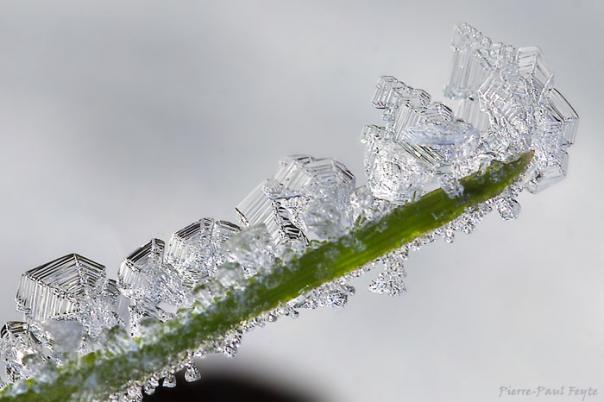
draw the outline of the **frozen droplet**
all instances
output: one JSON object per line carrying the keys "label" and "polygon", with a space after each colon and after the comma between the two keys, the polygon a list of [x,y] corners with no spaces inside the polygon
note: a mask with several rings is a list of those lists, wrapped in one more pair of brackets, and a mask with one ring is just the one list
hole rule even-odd
{"label": "frozen droplet", "polygon": [[325,292],[324,298],[325,302],[328,306],[339,308],[343,307],[347,304],[348,300],[348,294],[340,289],[330,289]]}
{"label": "frozen droplet", "polygon": [[228,334],[220,343],[219,350],[221,350],[226,357],[232,358],[236,355],[238,351],[241,344],[242,340],[243,333],[239,330]]}
{"label": "frozen droplet", "polygon": [[291,306],[288,306],[283,309],[283,315],[284,315],[290,318],[295,319],[299,318],[299,311],[295,309],[295,308]]}
{"label": "frozen droplet", "polygon": [[369,286],[369,290],[378,294],[384,294],[392,296],[397,296],[406,291],[404,280],[404,271],[398,270],[387,270],[380,273],[377,278],[372,281]]}
{"label": "frozen droplet", "polygon": [[202,378],[201,374],[199,370],[195,365],[191,364],[190,364],[185,368],[184,379],[188,382],[193,382],[198,381]]}
{"label": "frozen droplet", "polygon": [[127,390],[126,394],[127,396],[131,402],[141,402],[143,399],[143,394],[140,385],[131,385]]}
{"label": "frozen droplet", "polygon": [[173,372],[169,372],[164,378],[162,384],[162,386],[168,388],[172,388],[176,387],[176,377],[174,373]]}
{"label": "frozen droplet", "polygon": [[396,296],[401,294],[406,290],[404,280],[406,276],[405,266],[404,265],[408,255],[408,248],[404,247],[389,254],[380,260],[384,266],[384,271],[379,274],[377,278],[372,281],[369,286],[369,290],[375,293]]}
{"label": "frozen droplet", "polygon": [[157,378],[153,377],[152,377],[147,380],[147,381],[143,387],[143,392],[147,395],[152,395],[155,393],[156,389],[159,385],[159,382]]}
{"label": "frozen droplet", "polygon": [[497,203],[498,211],[503,220],[508,220],[515,219],[519,216],[521,209],[521,205],[517,200],[509,198],[501,198]]}
{"label": "frozen droplet", "polygon": [[453,243],[455,238],[455,230],[451,225],[447,225],[444,231],[444,238],[447,243]]}

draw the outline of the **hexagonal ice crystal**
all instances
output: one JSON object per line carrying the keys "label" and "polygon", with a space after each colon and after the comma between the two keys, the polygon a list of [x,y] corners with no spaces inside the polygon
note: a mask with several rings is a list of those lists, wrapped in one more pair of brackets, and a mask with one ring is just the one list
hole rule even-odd
{"label": "hexagonal ice crystal", "polygon": [[28,271],[21,278],[17,294],[17,309],[25,313],[27,318],[38,322],[43,322],[50,319],[77,319],[86,325],[99,324],[96,319],[95,309],[109,302],[110,306],[105,306],[109,311],[107,319],[115,319],[115,304],[117,303],[114,286],[107,280],[104,266],[77,254],[70,254]]}
{"label": "hexagonal ice crystal", "polygon": [[[461,189],[456,180],[477,168],[480,161],[476,158],[481,134],[471,124],[455,119],[452,110],[441,102],[430,102],[430,96],[424,91],[412,88],[402,83],[396,87],[393,83],[394,78],[390,77],[389,83],[392,88],[403,88],[406,95],[402,96],[403,100],[393,113],[396,118],[395,123],[380,127],[375,125],[366,127],[363,133],[363,141],[366,145],[365,169],[368,175],[368,186],[376,197],[396,203],[403,203],[413,200],[440,183],[450,195],[458,195]],[[379,92],[381,84],[377,84]]]}
{"label": "hexagonal ice crystal", "polygon": [[331,239],[339,236],[352,225],[352,213],[350,205],[350,198],[355,186],[355,179],[351,172],[341,163],[330,159],[315,159],[305,164],[303,169],[307,182],[302,185],[295,187],[290,183],[286,184],[286,188],[291,191],[298,191],[305,196],[307,202],[302,205],[289,206],[307,237],[312,240],[322,240]]}
{"label": "hexagonal ice crystal", "polygon": [[573,145],[578,127],[579,118],[578,114],[558,89],[552,88],[545,93],[544,98],[544,106],[542,114],[543,129],[553,136],[557,136],[563,145]]}
{"label": "hexagonal ice crystal", "polygon": [[388,140],[378,140],[371,143],[368,148],[365,159],[365,166],[368,176],[368,185],[375,197],[397,203],[401,203],[413,200],[435,184],[435,178],[430,174],[438,163],[438,155],[423,147],[414,145],[404,142],[399,142]]}
{"label": "hexagonal ice crystal", "polygon": [[393,122],[387,126],[393,131],[395,139],[401,139],[404,135],[404,130],[414,127],[422,121],[426,114],[431,98],[429,94],[424,90],[412,88],[405,86],[407,92],[404,97],[404,103],[393,112]]}
{"label": "hexagonal ice crystal", "polygon": [[492,125],[501,135],[508,137],[508,144],[515,150],[522,151],[530,143],[528,139],[535,125],[534,114],[534,107],[531,100],[531,89],[526,80],[521,77],[513,68],[498,70],[491,73],[478,90],[478,97],[482,109],[487,111]]}
{"label": "hexagonal ice crystal", "polygon": [[130,254],[121,265],[118,272],[118,283],[120,288],[131,300],[131,310],[139,313],[141,319],[146,315],[162,319],[173,314],[178,306],[184,303],[188,294],[177,271],[170,265],[163,262],[165,243],[158,239],[153,239]]}
{"label": "hexagonal ice crystal", "polygon": [[306,239],[300,228],[293,223],[293,219],[291,213],[283,204],[286,202],[293,203],[301,197],[292,195],[290,199],[274,197],[279,191],[282,186],[280,183],[270,180],[266,180],[255,188],[237,205],[236,210],[243,224],[247,225],[264,224],[270,235],[275,245],[279,245],[285,242],[300,242],[305,243]]}
{"label": "hexagonal ice crystal", "polygon": [[553,73],[547,65],[539,48],[535,47],[518,48],[491,40],[475,28],[466,23],[455,27],[452,45],[453,53],[453,65],[450,80],[445,89],[445,95],[454,101],[458,121],[447,106],[437,102],[430,102],[430,96],[422,90],[414,89],[391,76],[380,77],[373,101],[374,106],[382,111],[384,126],[367,126],[362,137],[366,145],[365,169],[368,175],[368,186],[376,197],[395,203],[407,202],[438,185],[453,197],[462,191],[458,179],[484,166],[492,159],[507,160],[529,150],[535,151],[530,175],[525,181],[530,191],[538,191],[563,178],[567,169],[567,147],[573,143],[578,123],[578,114],[557,89],[553,88]]}
{"label": "hexagonal ice crystal", "polygon": [[349,202],[355,183],[354,176],[344,165],[331,159],[320,159],[305,155],[295,155],[281,162],[280,168],[273,178],[266,181],[256,188],[238,205],[236,209],[243,223],[247,225],[264,224],[276,246],[284,244],[304,243],[308,240],[322,240],[336,236],[346,227],[351,225],[352,217]]}
{"label": "hexagonal ice crystal", "polygon": [[491,40],[483,35],[476,29],[466,24],[462,24],[454,28],[454,35],[452,44],[453,52],[453,58],[450,81],[445,90],[445,94],[452,99],[459,99],[466,98],[473,95],[489,73],[497,61],[493,57]]}
{"label": "hexagonal ice crystal", "polygon": [[[576,112],[558,90],[553,88],[554,76],[538,47],[525,47],[519,48],[492,42],[476,29],[465,23],[455,28],[453,44],[454,62],[451,80],[445,91],[447,97],[458,100],[458,116],[477,127],[481,133],[484,150],[495,158],[504,160],[532,148],[535,154],[530,172],[532,176],[526,181],[528,189],[533,192],[539,191],[560,180],[567,174],[567,147],[573,144],[579,118]],[[483,71],[475,75],[476,60],[481,60],[480,67]]]}
{"label": "hexagonal ice crystal", "polygon": [[[391,76],[382,76],[378,82],[376,91],[373,102],[374,106],[378,109],[383,109],[382,118],[386,122],[386,126],[396,139],[400,137],[402,131],[417,124],[424,116],[430,104],[431,97],[426,91],[410,87]],[[431,110],[432,114],[437,110]]]}
{"label": "hexagonal ice crystal", "polygon": [[384,109],[389,108],[398,107],[398,99],[399,99],[395,90],[400,88],[400,83],[396,78],[389,76],[383,76],[378,82],[376,91],[372,102],[376,108],[380,109]]}
{"label": "hexagonal ice crystal", "polygon": [[540,100],[543,93],[550,88],[553,83],[554,74],[545,62],[540,48],[533,46],[535,47],[522,47],[517,50],[517,64],[520,75],[526,79],[530,83],[532,95],[536,101]]}
{"label": "hexagonal ice crystal", "polygon": [[204,218],[174,233],[168,245],[165,258],[168,263],[173,265],[183,277],[188,287],[192,288],[213,274],[219,266],[225,262],[226,258],[225,242],[234,235],[240,231],[239,226],[226,221]]}

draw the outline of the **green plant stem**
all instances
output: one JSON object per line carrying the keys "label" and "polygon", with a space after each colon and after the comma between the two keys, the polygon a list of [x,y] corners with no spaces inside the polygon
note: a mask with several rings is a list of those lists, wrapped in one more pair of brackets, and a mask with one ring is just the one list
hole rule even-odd
{"label": "green plant stem", "polygon": [[376,259],[454,220],[470,208],[497,196],[518,178],[526,169],[532,157],[532,153],[526,153],[510,163],[493,162],[484,172],[471,175],[461,179],[464,189],[463,195],[451,199],[440,189],[430,192],[417,201],[394,209],[382,218],[354,230],[336,241],[324,243],[289,262],[287,266],[277,265],[269,273],[253,278],[243,290],[233,292],[204,312],[179,315],[180,319],[171,320],[161,325],[160,331],[151,339],[142,339],[139,346],[131,350],[114,353],[103,351],[89,354],[56,370],[57,377],[50,381],[29,381],[25,392],[12,396],[9,388],[0,395],[0,402],[34,401],[63,402],[71,400],[102,400],[125,386],[130,380],[141,380],[182,358],[187,351],[195,350],[204,343],[221,336],[244,323],[297,297],[303,293],[351,272]]}

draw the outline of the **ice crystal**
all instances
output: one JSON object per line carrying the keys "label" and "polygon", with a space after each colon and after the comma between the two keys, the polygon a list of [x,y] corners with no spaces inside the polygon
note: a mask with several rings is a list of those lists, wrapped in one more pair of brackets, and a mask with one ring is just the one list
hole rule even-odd
{"label": "ice crystal", "polygon": [[204,218],[176,232],[172,237],[168,245],[165,258],[166,262],[174,266],[189,287],[193,287],[202,282],[215,273],[218,267],[222,265],[226,260],[225,242],[241,230],[238,226],[229,222],[210,218]]}
{"label": "ice crystal", "polygon": [[352,224],[352,213],[349,201],[355,186],[355,179],[351,172],[341,163],[330,159],[313,157],[306,155],[296,155],[281,161],[279,169],[273,178],[262,183],[251,192],[236,209],[245,225],[264,224],[275,244],[296,249],[304,246],[308,241],[333,239],[344,233]]}
{"label": "ice crystal", "polygon": [[164,262],[164,241],[153,239],[130,254],[121,265],[118,274],[119,286],[126,296],[130,298],[130,325],[132,333],[138,334],[140,330],[139,326],[142,320],[148,317],[164,320],[172,317],[178,306],[184,304],[188,294],[179,275],[172,266]]}
{"label": "ice crystal", "polygon": [[189,365],[188,365],[185,371],[184,377],[187,382],[192,382],[197,381],[201,379],[201,374],[199,370],[195,365],[191,364]]}
{"label": "ice crystal", "polygon": [[40,322],[54,318],[69,318],[86,313],[85,309],[90,304],[87,300],[101,296],[107,284],[105,267],[91,260],[76,254],[70,254],[31,270],[22,275],[17,295],[17,307],[29,318]]}
{"label": "ice crystal", "polygon": [[[61,354],[65,349],[74,352],[93,349],[96,340],[103,330],[123,323],[118,313],[122,298],[113,280],[107,279],[104,266],[77,254],[70,254],[26,272],[21,278],[17,294],[17,308],[22,311],[29,323],[29,331],[36,334],[45,347]],[[61,345],[68,339],[64,335],[69,331],[81,334],[66,347]],[[74,330],[81,327],[81,331]]]}
{"label": "ice crystal", "polygon": [[452,110],[440,102],[431,102],[430,97],[425,91],[412,88],[392,77],[383,77],[378,83],[376,97],[388,87],[389,94],[386,102],[374,102],[375,107],[385,109],[384,116],[387,124],[383,126],[369,125],[365,129],[361,138],[366,145],[365,169],[368,175],[368,185],[375,196],[396,203],[403,203],[415,200],[420,196],[436,187],[444,187],[452,197],[462,191],[456,180],[479,168],[484,156],[479,153],[480,132],[469,123],[455,119]]}

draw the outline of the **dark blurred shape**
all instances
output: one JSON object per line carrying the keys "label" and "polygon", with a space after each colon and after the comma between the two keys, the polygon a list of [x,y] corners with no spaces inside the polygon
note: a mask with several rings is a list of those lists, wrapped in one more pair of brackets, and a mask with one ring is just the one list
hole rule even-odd
{"label": "dark blurred shape", "polygon": [[294,389],[287,385],[272,383],[266,379],[238,373],[228,372],[206,373],[201,381],[188,384],[180,375],[177,380],[177,386],[172,389],[159,386],[154,395],[143,398],[145,402],[183,402],[192,401],[215,402],[319,402],[315,397]]}

